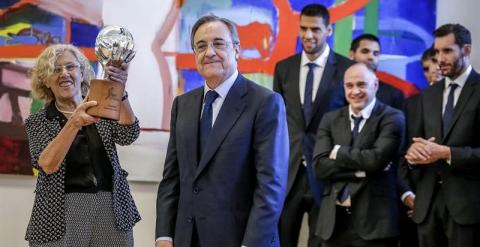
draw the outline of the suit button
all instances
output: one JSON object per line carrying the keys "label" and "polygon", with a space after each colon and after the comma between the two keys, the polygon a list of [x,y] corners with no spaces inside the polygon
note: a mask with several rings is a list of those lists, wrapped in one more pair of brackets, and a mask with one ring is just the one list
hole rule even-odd
{"label": "suit button", "polygon": [[193,189],[193,193],[196,194],[198,194],[200,190],[199,187],[194,187]]}
{"label": "suit button", "polygon": [[187,223],[193,223],[194,218],[191,216],[189,216],[187,220]]}

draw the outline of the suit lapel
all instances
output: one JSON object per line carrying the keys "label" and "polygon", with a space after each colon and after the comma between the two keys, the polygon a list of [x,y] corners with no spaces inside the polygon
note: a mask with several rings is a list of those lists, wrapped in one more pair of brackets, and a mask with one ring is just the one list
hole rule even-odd
{"label": "suit lapel", "polygon": [[301,54],[298,54],[290,65],[291,67],[291,72],[288,73],[287,79],[288,83],[286,84],[287,88],[285,90],[286,101],[288,102],[287,106],[289,107],[291,112],[293,112],[297,119],[303,122],[304,127],[305,125],[305,121],[302,107],[300,98],[299,79],[299,74],[301,67]]}
{"label": "suit lapel", "polygon": [[[346,146],[350,146],[352,138],[351,131],[351,127],[349,113],[348,106],[341,109],[340,117],[337,120],[333,130],[334,133],[339,133],[338,137],[338,141],[335,137],[334,142],[337,144]],[[339,192],[344,188],[344,186],[348,184],[348,182],[342,181],[338,181],[333,183],[333,187],[335,192],[335,198],[337,197]]]}
{"label": "suit lapel", "polygon": [[[336,69],[335,68],[336,61],[335,57],[334,52],[330,51],[320,82],[313,105],[312,116],[314,116],[315,116],[317,111],[319,110],[320,106],[324,105],[323,99],[327,98],[328,89],[329,89],[331,84],[334,80],[334,77]],[[308,126],[312,120],[314,118],[312,117],[309,123],[306,123],[306,126]]]}
{"label": "suit lapel", "polygon": [[337,124],[339,129],[339,133],[342,133],[340,137],[341,138],[338,143],[341,145],[344,145],[349,146],[351,143],[352,138],[351,131],[352,133],[348,107],[349,106],[342,108],[341,116],[342,116],[340,120]]}
{"label": "suit lapel", "polygon": [[423,137],[427,139],[431,137],[435,137],[437,141],[442,139],[442,121],[443,123],[442,114],[443,91],[444,87],[444,80],[443,80],[433,86],[431,94],[425,94],[422,101],[424,104],[423,115],[424,113],[424,119],[432,119],[431,125],[426,127],[432,127],[432,130],[425,130],[425,133],[432,133],[433,135]]}
{"label": "suit lapel", "polygon": [[[192,92],[192,96],[185,99],[186,103],[186,107],[189,111],[188,115],[184,113],[182,122],[185,124],[185,128],[181,129],[186,132],[184,135],[186,138],[182,140],[181,146],[186,147],[188,155],[189,163],[197,165],[199,160],[198,147],[198,131],[201,111],[203,104],[203,94],[204,90],[202,86],[194,92]],[[197,166],[192,167],[196,170]]]}
{"label": "suit lapel", "polygon": [[236,122],[242,113],[246,106],[245,102],[242,99],[247,92],[246,83],[246,79],[239,75],[228,93],[212,128],[203,154],[202,155],[195,175],[195,179],[199,176],[220,146],[222,142]]}
{"label": "suit lapel", "polygon": [[474,91],[473,83],[477,82],[476,81],[475,76],[476,78],[476,71],[472,70],[462,90],[454,109],[454,114],[451,125],[447,131],[443,136],[444,136],[442,143],[445,141],[459,117],[463,111],[466,105]]}
{"label": "suit lapel", "polygon": [[[374,107],[370,116],[366,121],[355,141],[356,142],[352,144],[353,147],[357,147],[361,148],[366,146],[364,142],[368,139],[365,137],[375,130],[376,123],[380,114],[385,107],[386,106],[377,100],[375,103]],[[352,196],[356,194],[365,184],[365,180],[359,180],[361,181],[357,181],[349,182],[349,184],[348,184],[351,195]]]}
{"label": "suit lapel", "polygon": [[375,103],[374,107],[370,116],[366,121],[359,134],[356,140],[355,141],[355,145],[353,146],[363,146],[363,141],[365,140],[365,136],[366,136],[371,132],[375,125],[374,123],[376,122],[379,115],[382,110],[385,106],[384,104],[378,101],[378,98]]}

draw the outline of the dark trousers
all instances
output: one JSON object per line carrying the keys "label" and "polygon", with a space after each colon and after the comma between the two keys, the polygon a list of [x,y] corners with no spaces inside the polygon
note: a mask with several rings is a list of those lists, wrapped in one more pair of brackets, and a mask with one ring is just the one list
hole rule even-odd
{"label": "dark trousers", "polygon": [[426,217],[425,221],[418,225],[419,246],[424,247],[476,247],[480,246],[480,224],[470,225],[462,225],[455,222],[451,216],[446,206],[442,185],[438,185],[433,195],[431,208]]}
{"label": "dark trousers", "polygon": [[297,247],[299,238],[300,230],[302,223],[303,216],[306,212],[308,215],[309,234],[308,243],[308,247],[317,247],[321,246],[321,241],[319,237],[315,235],[315,228],[317,221],[319,208],[314,203],[312,195],[310,192],[309,185],[307,179],[306,169],[302,164],[298,172],[292,187],[286,199],[279,223],[280,243],[282,247]]}
{"label": "dark trousers", "polygon": [[396,238],[392,238],[369,240],[364,240],[357,234],[351,212],[345,207],[337,206],[336,213],[335,226],[333,234],[331,238],[327,240],[323,240],[322,247],[398,247],[398,241]]}
{"label": "dark trousers", "polygon": [[416,224],[412,219],[408,217],[407,212],[410,209],[404,205],[400,201],[400,214],[399,218],[400,226],[400,247],[418,247],[417,225]]}
{"label": "dark trousers", "polygon": [[196,223],[194,223],[192,232],[191,245],[189,246],[194,247],[201,247],[200,240],[199,242],[199,237],[196,225]]}

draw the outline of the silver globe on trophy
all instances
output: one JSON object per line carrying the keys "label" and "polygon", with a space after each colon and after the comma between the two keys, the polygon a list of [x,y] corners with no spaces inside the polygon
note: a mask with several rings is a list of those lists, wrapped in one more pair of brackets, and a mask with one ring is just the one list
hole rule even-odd
{"label": "silver globe on trophy", "polygon": [[96,39],[95,48],[96,55],[102,67],[101,79],[93,79],[90,83],[90,91],[88,95],[88,101],[94,100],[97,101],[97,105],[88,109],[86,113],[99,117],[115,120],[119,119],[122,96],[124,95],[125,85],[119,82],[109,80],[109,78],[105,71],[108,66],[120,67],[122,63],[129,63],[135,55],[133,38],[130,32],[123,27],[115,26],[105,26],[99,33]]}

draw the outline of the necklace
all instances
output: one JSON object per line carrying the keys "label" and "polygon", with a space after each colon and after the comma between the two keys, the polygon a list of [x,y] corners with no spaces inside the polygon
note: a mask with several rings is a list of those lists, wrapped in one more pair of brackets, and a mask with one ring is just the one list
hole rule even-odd
{"label": "necklace", "polygon": [[57,104],[56,100],[55,102],[55,106],[58,111],[65,114],[73,114],[73,111],[67,111],[61,110]]}

